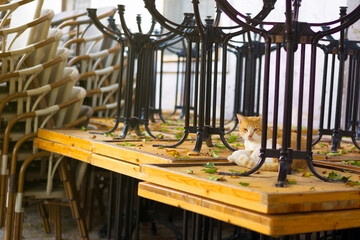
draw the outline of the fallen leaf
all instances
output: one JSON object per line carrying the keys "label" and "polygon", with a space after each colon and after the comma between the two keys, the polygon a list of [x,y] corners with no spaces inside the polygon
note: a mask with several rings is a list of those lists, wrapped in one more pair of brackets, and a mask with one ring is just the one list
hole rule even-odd
{"label": "fallen leaf", "polygon": [[243,182],[239,182],[240,185],[244,186],[248,186],[249,184],[250,183]]}
{"label": "fallen leaf", "polygon": [[199,156],[199,153],[197,152],[190,151],[186,151],[186,154],[189,156]]}
{"label": "fallen leaf", "polygon": [[304,172],[302,175],[302,177],[309,177],[314,176],[312,174],[308,172]]}
{"label": "fallen leaf", "polygon": [[225,181],[227,180],[223,177],[208,176],[208,179],[218,181]]}
{"label": "fallen leaf", "polygon": [[209,162],[203,165],[205,168],[215,168],[215,164],[213,162]]}
{"label": "fallen leaf", "polygon": [[217,168],[205,168],[201,170],[205,172],[208,173],[213,173],[217,172]]}
{"label": "fallen leaf", "polygon": [[211,152],[214,158],[218,158],[220,156],[216,153],[220,152],[220,150],[211,149]]}
{"label": "fallen leaf", "polygon": [[180,158],[181,157],[179,152],[175,150],[170,150],[166,149],[167,153],[170,155],[171,155],[176,158]]}
{"label": "fallen leaf", "polygon": [[290,184],[296,184],[296,180],[294,179],[286,179],[287,183]]}

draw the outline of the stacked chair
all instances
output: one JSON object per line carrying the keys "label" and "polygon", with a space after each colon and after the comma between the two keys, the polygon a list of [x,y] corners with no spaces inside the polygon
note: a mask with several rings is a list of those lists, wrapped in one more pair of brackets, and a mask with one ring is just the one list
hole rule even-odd
{"label": "stacked chair", "polygon": [[[85,221],[84,207],[92,207],[85,203],[86,195],[91,195],[94,172],[88,170],[87,163],[72,161],[66,157],[44,151],[40,151],[33,146],[33,141],[39,128],[67,128],[85,126],[93,112],[100,117],[113,117],[120,107],[116,101],[121,95],[119,87],[126,63],[123,50],[116,41],[105,38],[103,34],[93,26],[85,11],[78,11],[56,14],[49,10],[40,11],[38,6],[33,20],[14,27],[11,21],[13,13],[34,0],[0,1],[0,121],[0,149],[1,157],[0,180],[0,226],[5,226],[5,239],[21,239],[24,214],[28,205],[37,204],[45,232],[50,233],[50,222],[54,223],[55,239],[62,239],[60,206],[70,206],[82,239],[88,239],[88,230],[91,220],[91,214],[87,215]],[[114,16],[115,8],[100,8],[99,21]],[[83,182],[89,172],[89,187]],[[70,170],[70,165],[76,169],[75,175]]]}
{"label": "stacked chair", "polygon": [[[122,83],[122,77],[125,73],[126,61],[124,61],[124,50],[117,42],[105,37],[97,28],[92,25],[92,21],[85,20],[80,18],[73,19],[67,23],[64,22],[58,26],[63,29],[72,29],[70,34],[65,34],[60,44],[70,50],[70,57],[67,66],[77,69],[80,74],[76,82],[76,84],[85,88],[87,92],[84,104],[91,107],[94,116],[101,117],[114,117],[121,107],[124,101],[122,100],[120,106],[117,103],[118,98],[125,95],[120,92],[124,89]],[[88,228],[91,228],[92,207],[95,188],[99,187],[94,184],[96,175],[107,175],[99,169],[91,166],[91,170],[87,172],[87,185],[81,195],[81,199],[87,199],[84,203],[84,209],[86,209],[86,223]],[[109,25],[116,9],[100,9],[99,20],[106,21],[105,17],[109,17]],[[98,200],[101,206],[101,200]]]}
{"label": "stacked chair", "polygon": [[[21,6],[33,1],[31,0],[20,0],[0,5],[0,37],[1,41],[0,64],[1,69],[0,80],[0,147],[1,151],[0,192],[0,224],[5,226],[5,239],[21,239],[24,211],[28,202],[37,203],[45,231],[50,232],[49,220],[53,221],[55,228],[55,239],[61,239],[61,223],[60,206],[70,206],[78,225],[81,239],[88,239],[87,228],[78,195],[88,164],[76,161],[76,177],[72,176],[69,166],[69,159],[64,157],[34,148],[32,140],[36,137],[38,128],[64,128],[80,126],[88,121],[88,116],[79,117],[86,94],[91,96],[90,102],[94,108],[105,109],[115,108],[110,99],[115,99],[118,86],[115,84],[120,67],[118,60],[119,47],[111,45],[109,50],[101,50],[110,47],[99,32],[91,36],[85,36],[85,32],[90,32],[90,20],[83,19],[79,20],[83,14],[79,14],[61,19],[57,18],[57,23],[52,24],[54,13],[49,10],[44,10],[31,21],[20,26],[11,27],[11,15]],[[30,29],[30,33],[22,47],[15,47],[26,29]],[[95,61],[91,68],[84,69],[79,62],[86,58],[78,56],[90,56],[86,61]],[[91,78],[96,84],[86,90],[82,87],[76,85]],[[104,13],[103,17],[115,14],[113,9]],[[69,32],[63,32],[66,28],[70,28]],[[74,62],[68,64],[69,59]]]}
{"label": "stacked chair", "polygon": [[97,116],[102,117],[110,117],[115,115],[117,103],[116,103],[118,86],[117,82],[121,66],[119,59],[120,46],[116,46],[111,48],[75,57],[68,62],[68,66],[76,67],[79,71],[81,73],[77,81],[82,86],[87,90],[87,97],[85,100],[86,104],[92,107]]}

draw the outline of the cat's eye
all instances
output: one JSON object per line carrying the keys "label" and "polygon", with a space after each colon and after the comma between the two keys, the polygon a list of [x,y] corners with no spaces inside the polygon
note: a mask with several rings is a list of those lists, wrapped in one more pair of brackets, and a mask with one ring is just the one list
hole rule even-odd
{"label": "cat's eye", "polygon": [[247,132],[249,130],[247,128],[243,128],[245,129],[243,130]]}
{"label": "cat's eye", "polygon": [[258,129],[259,128],[254,128],[254,131],[257,131]]}

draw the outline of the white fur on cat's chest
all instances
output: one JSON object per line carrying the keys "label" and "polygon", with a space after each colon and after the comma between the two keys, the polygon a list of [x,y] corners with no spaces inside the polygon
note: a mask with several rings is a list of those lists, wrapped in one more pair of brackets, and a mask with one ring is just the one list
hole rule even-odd
{"label": "white fur on cat's chest", "polygon": [[255,149],[261,147],[261,143],[260,142],[245,140],[244,142],[244,146],[246,150],[253,151],[255,151]]}

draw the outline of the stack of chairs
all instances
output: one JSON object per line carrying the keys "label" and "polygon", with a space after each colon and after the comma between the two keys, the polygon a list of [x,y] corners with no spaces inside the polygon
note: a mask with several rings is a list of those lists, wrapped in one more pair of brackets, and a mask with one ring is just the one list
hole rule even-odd
{"label": "stack of chairs", "polygon": [[[77,222],[81,238],[88,239],[87,229],[77,195],[87,166],[86,162],[77,164],[78,173],[75,180],[71,177],[68,159],[49,152],[40,151],[33,147],[33,138],[36,137],[38,128],[44,127],[49,128],[70,127],[79,126],[89,119],[85,116],[79,118],[86,92],[83,87],[75,86],[80,73],[74,68],[66,67],[71,51],[65,48],[60,48],[63,35],[60,29],[50,29],[54,13],[49,10],[45,10],[32,21],[16,27],[11,27],[11,15],[20,6],[33,1],[31,0],[20,0],[0,5],[0,24],[0,67],[1,71],[0,76],[0,144],[1,158],[0,183],[0,225],[5,225],[5,239],[21,239],[24,210],[24,202],[33,202],[38,204],[44,227],[46,232],[50,232],[48,211],[55,226],[55,239],[61,239],[61,229],[60,206],[64,205],[63,199],[69,200],[64,204],[70,206]],[[24,47],[14,48],[15,44],[28,28],[32,30]]]}
{"label": "stack of chairs", "polygon": [[[84,102],[85,105],[90,107],[94,117],[106,118],[115,116],[120,109],[124,101],[118,99],[125,95],[120,93],[124,89],[121,79],[125,73],[126,63],[124,60],[124,50],[117,42],[105,37],[93,24],[91,20],[87,19],[83,16],[77,17],[75,13],[73,17],[67,16],[68,21],[63,21],[58,25],[65,33],[60,43],[64,47],[70,49],[70,57],[67,66],[77,69],[80,74],[76,81],[76,85],[84,87],[87,93]],[[104,172],[97,168],[91,167],[87,172],[86,181],[87,185],[83,187],[80,201],[84,203],[84,207],[86,214],[85,218],[88,229],[91,227],[93,200],[95,191],[100,191],[100,187],[94,184],[96,176],[107,176],[107,172]],[[112,22],[116,9],[103,8],[99,10],[98,20],[105,22]],[[95,125],[89,125],[88,128],[97,128],[98,121]],[[103,206],[102,199],[98,199],[99,206]]]}
{"label": "stack of chairs", "polygon": [[79,78],[77,79],[77,83],[82,86],[87,90],[87,96],[84,103],[91,106],[94,112],[95,116],[102,117],[113,117],[116,112],[118,88],[118,79],[122,65],[121,66],[119,55],[121,48],[117,44],[117,46],[107,49],[75,57],[68,62],[68,66],[72,66],[79,70],[80,74]]}
{"label": "stack of chairs", "polygon": [[[63,18],[55,15],[56,21],[52,24],[65,33],[60,41],[60,46],[70,49],[70,55],[67,67],[78,69],[79,75],[75,84],[86,89],[86,96],[84,100],[84,105],[88,106],[92,115],[103,118],[114,117],[121,107],[117,103],[119,99],[124,95],[120,92],[122,88],[121,77],[123,76],[126,63],[124,60],[124,51],[117,42],[105,37],[93,24],[93,22],[80,11],[69,13],[62,13]],[[99,169],[92,167],[87,171],[85,184],[83,184],[80,201],[84,204],[86,223],[89,230],[91,226],[92,208],[93,200],[88,201],[94,197],[93,193],[98,186],[94,185],[95,179],[95,175],[106,175],[106,173],[100,173]],[[103,8],[99,10],[98,19],[103,22],[112,22],[116,9],[114,8]],[[100,198],[98,200],[99,206],[103,205]],[[96,128],[95,124],[87,127],[90,128]],[[123,103],[123,100],[119,102]]]}

